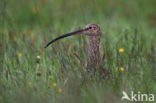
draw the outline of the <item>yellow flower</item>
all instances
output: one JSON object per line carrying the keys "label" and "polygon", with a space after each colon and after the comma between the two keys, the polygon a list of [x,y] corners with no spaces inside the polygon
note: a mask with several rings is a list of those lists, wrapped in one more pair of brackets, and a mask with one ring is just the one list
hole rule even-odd
{"label": "yellow flower", "polygon": [[40,56],[36,56],[37,59],[40,59]]}
{"label": "yellow flower", "polygon": [[51,84],[55,87],[56,87],[56,83]]}
{"label": "yellow flower", "polygon": [[18,53],[18,54],[19,59],[22,55],[22,53]]}
{"label": "yellow flower", "polygon": [[120,71],[123,72],[124,70],[123,66],[122,68],[121,66]]}
{"label": "yellow flower", "polygon": [[59,87],[58,92],[62,92],[62,89],[60,88]]}
{"label": "yellow flower", "polygon": [[124,51],[123,47],[122,49],[121,47],[119,50],[120,53],[123,53]]}

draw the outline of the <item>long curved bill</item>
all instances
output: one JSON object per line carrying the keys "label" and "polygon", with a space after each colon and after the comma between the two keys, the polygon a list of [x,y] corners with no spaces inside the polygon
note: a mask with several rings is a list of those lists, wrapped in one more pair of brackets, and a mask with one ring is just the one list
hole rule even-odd
{"label": "long curved bill", "polygon": [[81,29],[79,30],[65,34],[54,39],[48,43],[45,47],[46,48],[51,44],[56,41],[63,38],[74,35],[82,33],[84,30],[85,29]]}

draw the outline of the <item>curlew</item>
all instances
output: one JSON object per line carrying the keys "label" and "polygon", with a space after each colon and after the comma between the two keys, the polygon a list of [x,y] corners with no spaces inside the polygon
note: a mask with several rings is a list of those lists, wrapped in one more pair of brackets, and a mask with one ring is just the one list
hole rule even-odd
{"label": "curlew", "polygon": [[65,34],[54,39],[48,43],[45,47],[46,48],[52,43],[60,39],[70,36],[74,35],[83,34],[87,35],[89,37],[89,41],[88,54],[86,66],[85,66],[87,70],[92,71],[94,71],[95,74],[96,69],[98,69],[99,67],[101,74],[103,71],[103,73],[105,72],[103,67],[101,53],[100,44],[101,34],[101,30],[99,25],[94,23],[92,23],[85,26],[85,27],[76,31]]}

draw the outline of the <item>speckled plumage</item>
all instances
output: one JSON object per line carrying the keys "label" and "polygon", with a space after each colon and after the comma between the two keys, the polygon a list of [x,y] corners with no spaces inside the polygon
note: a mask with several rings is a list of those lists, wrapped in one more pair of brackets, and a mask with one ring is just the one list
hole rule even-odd
{"label": "speckled plumage", "polygon": [[101,67],[102,65],[102,61],[101,52],[100,43],[101,35],[101,31],[99,25],[93,23],[89,24],[84,28],[89,28],[89,27],[93,28],[91,29],[86,32],[83,32],[88,35],[89,39],[88,55],[87,60],[86,68],[90,70],[96,70],[98,68],[103,68]]}
{"label": "speckled plumage", "polygon": [[52,43],[60,39],[73,35],[79,34],[83,34],[88,35],[89,39],[88,55],[87,59],[86,68],[87,70],[91,70],[95,71],[98,67],[99,68],[102,70],[103,73],[104,68],[103,70],[102,61],[101,53],[100,44],[101,32],[100,27],[99,25],[94,23],[91,23],[87,25],[83,28],[79,30],[65,34],[56,38],[48,43],[45,47],[47,47]]}

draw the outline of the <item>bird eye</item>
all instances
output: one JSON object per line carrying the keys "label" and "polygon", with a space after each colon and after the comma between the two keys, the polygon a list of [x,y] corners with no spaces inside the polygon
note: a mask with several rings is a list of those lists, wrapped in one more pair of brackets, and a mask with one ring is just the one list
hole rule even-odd
{"label": "bird eye", "polygon": [[89,27],[89,29],[92,29],[92,27]]}

